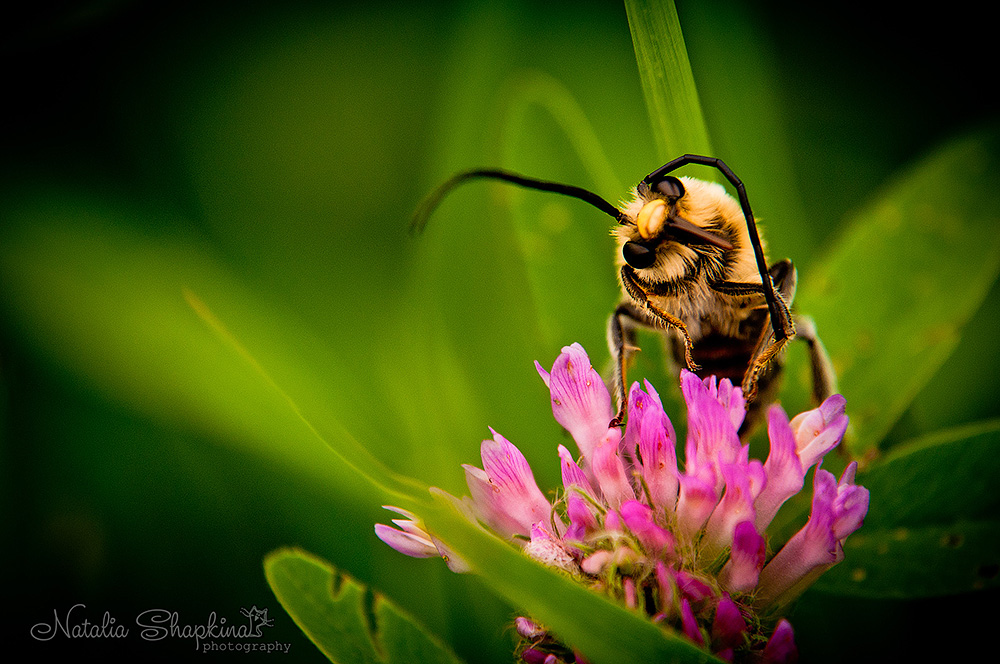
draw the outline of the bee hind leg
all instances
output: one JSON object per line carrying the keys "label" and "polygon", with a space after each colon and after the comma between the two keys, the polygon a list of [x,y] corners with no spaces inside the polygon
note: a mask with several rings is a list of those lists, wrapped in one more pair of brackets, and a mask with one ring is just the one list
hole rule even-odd
{"label": "bee hind leg", "polygon": [[797,331],[797,336],[807,343],[808,347],[813,380],[813,398],[818,405],[837,391],[837,380],[832,363],[822,343],[817,334],[815,324],[809,316],[795,316],[795,324]]}

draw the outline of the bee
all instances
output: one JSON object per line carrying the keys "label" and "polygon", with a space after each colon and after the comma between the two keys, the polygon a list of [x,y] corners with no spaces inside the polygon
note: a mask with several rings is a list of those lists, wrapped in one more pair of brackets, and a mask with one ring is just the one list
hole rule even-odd
{"label": "bee", "polygon": [[[616,264],[623,297],[608,320],[607,337],[613,364],[613,387],[619,411],[609,425],[621,426],[627,413],[627,366],[637,348],[637,329],[648,328],[664,332],[675,363],[703,377],[714,375],[742,386],[748,413],[740,433],[746,436],[759,420],[765,406],[774,400],[782,371],[784,347],[796,336],[808,344],[813,377],[813,398],[819,403],[835,391],[836,380],[832,365],[810,319],[790,313],[796,285],[796,269],[788,258],[768,265],[744,184],[721,159],[686,153],[650,173],[631,191],[631,198],[619,208],[585,188],[527,177],[499,169],[474,169],[458,173],[430,194],[414,215],[412,230],[419,232],[445,195],[463,182],[479,178],[499,180],[519,186],[573,197],[590,204],[616,220],[612,233],[618,244]],[[737,192],[737,201],[720,184],[687,177],[677,177],[671,174],[687,164],[717,168]]]}

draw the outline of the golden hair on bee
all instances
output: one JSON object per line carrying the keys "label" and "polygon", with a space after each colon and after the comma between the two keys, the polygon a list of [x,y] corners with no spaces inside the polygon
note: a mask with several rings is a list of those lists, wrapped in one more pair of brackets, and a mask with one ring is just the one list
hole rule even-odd
{"label": "golden hair on bee", "polygon": [[[415,214],[412,230],[420,231],[433,210],[450,190],[469,179],[486,178],[578,198],[617,220],[612,232],[618,245],[616,262],[623,298],[608,320],[608,344],[614,363],[613,389],[620,409],[611,426],[623,423],[627,406],[626,370],[631,355],[636,349],[636,329],[649,328],[663,332],[669,341],[675,363],[703,376],[714,375],[741,384],[749,410],[741,434],[751,430],[776,392],[783,348],[797,334],[808,343],[813,370],[813,397],[820,402],[835,391],[833,368],[808,318],[793,318],[790,308],[794,295],[796,276],[793,264],[787,259],[769,266],[743,183],[724,162],[716,158],[689,154],[673,160],[646,176],[632,191],[632,198],[617,208],[596,194],[580,187],[526,177],[498,169],[476,169],[459,173],[429,195]],[[737,192],[736,200],[718,183],[670,175],[674,170],[692,164],[713,167],[723,174]]]}
{"label": "golden hair on bee", "polygon": [[[676,202],[679,215],[701,229],[718,236],[732,244],[734,249],[726,252],[724,256],[712,245],[690,245],[679,242],[664,243],[657,252],[657,263],[650,268],[658,273],[649,277],[655,282],[675,280],[689,272],[702,253],[720,257],[724,260],[720,276],[732,281],[749,282],[761,280],[757,269],[746,222],[738,203],[719,184],[688,177],[678,177],[687,193]],[[626,242],[648,240],[661,230],[662,224],[654,228],[648,227],[648,222],[639,228],[640,217],[647,219],[650,214],[642,215],[643,211],[649,211],[652,204],[656,212],[667,211],[666,201],[654,195],[649,189],[636,186],[632,192],[632,198],[620,207],[629,220],[636,220],[636,224],[621,224],[613,228],[611,232],[618,242],[617,263],[619,267],[625,263],[620,251]]]}

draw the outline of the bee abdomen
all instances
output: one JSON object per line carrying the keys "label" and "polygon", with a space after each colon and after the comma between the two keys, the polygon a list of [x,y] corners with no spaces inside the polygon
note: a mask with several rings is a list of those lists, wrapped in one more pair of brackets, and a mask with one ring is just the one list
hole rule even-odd
{"label": "bee abdomen", "polygon": [[[700,367],[696,374],[703,379],[713,375],[720,379],[728,378],[734,386],[740,386],[753,356],[754,344],[747,340],[719,334],[712,334],[699,339],[693,350],[693,358]],[[757,380],[757,397],[751,402],[747,403],[747,414],[740,429],[741,439],[749,436],[756,428],[763,418],[765,407],[775,399],[781,381],[782,365],[780,358],[775,358],[764,371]],[[672,356],[679,366],[684,366],[684,346],[678,339],[672,339]]]}
{"label": "bee abdomen", "polygon": [[[693,349],[693,358],[700,368],[697,374],[703,378],[715,374],[719,379],[728,378],[736,385],[740,385],[751,360],[755,345],[747,340],[716,334],[711,334],[700,339]],[[683,358],[683,347],[678,349],[675,342],[674,349],[674,356],[679,349]]]}

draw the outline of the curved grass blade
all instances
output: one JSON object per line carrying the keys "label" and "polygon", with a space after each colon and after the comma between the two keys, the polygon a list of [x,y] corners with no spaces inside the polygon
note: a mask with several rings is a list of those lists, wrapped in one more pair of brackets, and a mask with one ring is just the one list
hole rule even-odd
{"label": "curved grass blade", "polygon": [[[511,200],[510,213],[531,291],[531,301],[545,347],[559,347],[569,339],[588,341],[581,333],[603,345],[602,330],[591,322],[605,317],[619,294],[607,263],[614,244],[606,230],[613,222],[609,217],[585,205],[562,197],[533,194],[507,187],[504,192]],[[512,165],[525,160],[525,150],[519,148],[531,134],[530,112],[540,108],[555,120],[574,152],[569,160],[560,154],[559,161],[579,161],[593,189],[610,201],[625,194],[625,189],[610,163],[592,125],[571,93],[561,82],[546,74],[532,72],[515,81],[507,108],[501,142],[503,165]],[[513,171],[523,170],[513,165]]]}
{"label": "curved grass blade", "polygon": [[539,72],[529,72],[515,81],[505,116],[502,136],[506,139],[502,145],[501,164],[511,163],[513,138],[523,135],[528,111],[536,107],[544,110],[555,121],[570,144],[599,192],[605,192],[605,198],[612,199],[625,191],[625,186],[617,175],[604,150],[593,126],[568,88],[552,76]]}
{"label": "curved grass blade", "polygon": [[331,395],[352,393],[352,377],[337,371],[337,361],[292,318],[255,297],[199,242],[180,236],[154,238],[126,227],[164,223],[156,214],[81,199],[28,205],[10,217],[19,222],[0,250],[0,273],[5,284],[3,307],[24,338],[112,399],[155,418],[197,430],[288,467],[301,474],[371,500],[410,500],[424,491],[423,486],[393,473],[350,436],[331,407]]}

